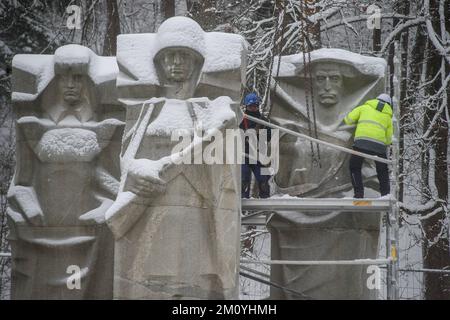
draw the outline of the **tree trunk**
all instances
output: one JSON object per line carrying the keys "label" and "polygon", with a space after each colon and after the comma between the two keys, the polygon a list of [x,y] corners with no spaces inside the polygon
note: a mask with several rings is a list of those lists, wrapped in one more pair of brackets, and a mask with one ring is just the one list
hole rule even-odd
{"label": "tree trunk", "polygon": [[[419,101],[416,100],[417,88],[419,87],[423,70],[423,65],[425,60],[426,44],[427,44],[425,31],[423,26],[418,26],[416,29],[416,36],[414,40],[414,46],[411,52],[411,57],[409,65],[410,69],[409,71],[408,86],[408,90],[407,94],[408,98],[408,104],[413,105]],[[410,127],[410,129],[412,132],[414,128]]]}
{"label": "tree trunk", "polygon": [[[448,236],[448,225],[445,210],[422,221],[422,226],[425,233],[425,237],[423,245],[423,262],[424,268],[437,269],[448,269],[450,265],[449,243]],[[435,158],[434,161],[434,183],[437,193],[435,196],[442,202],[438,205],[447,208],[448,206],[448,172],[447,165],[448,143],[448,126],[445,111],[439,115],[439,119],[434,125],[431,140]],[[435,273],[426,273],[424,277],[425,291],[425,297],[427,300],[450,299],[450,275]],[[429,44],[430,52],[429,59],[427,62],[427,81],[440,72],[442,65],[442,58],[432,44]],[[430,4],[430,10],[433,27],[437,34],[441,34],[438,6],[438,1],[432,1]],[[438,99],[427,107],[425,129],[429,127],[429,122],[439,111],[439,107],[446,101],[442,99]],[[428,86],[428,94],[435,95],[442,86],[442,73],[441,76]]]}
{"label": "tree trunk", "polygon": [[115,56],[117,51],[117,37],[120,33],[120,21],[118,7],[116,0],[106,0],[107,18],[107,25],[104,43],[103,51],[103,55],[108,56]]}
{"label": "tree trunk", "polygon": [[[425,240],[423,246],[423,264],[424,268],[435,269],[449,269],[450,265],[450,257],[448,233],[448,227],[445,210],[421,222],[425,233]],[[447,165],[448,143],[448,123],[444,112],[443,112],[437,125],[433,143],[435,152],[434,175],[434,181],[437,191],[437,196],[440,200],[444,201],[442,205],[448,207],[448,172]],[[425,299],[429,300],[446,299],[450,299],[450,275],[435,273],[426,273],[424,277],[425,289]],[[441,57],[436,54],[435,58],[430,61],[436,60],[440,61]]]}
{"label": "tree trunk", "polygon": [[375,28],[373,30],[373,38],[372,49],[375,54],[381,50],[381,29]]}
{"label": "tree trunk", "polygon": [[175,0],[161,0],[163,8],[164,18],[167,19],[171,17],[175,16]]}
{"label": "tree trunk", "polygon": [[214,29],[220,22],[220,18],[217,14],[216,9],[217,7],[216,0],[210,0],[192,1],[192,0],[187,2],[188,6],[189,16],[200,24],[205,31],[210,31]]}
{"label": "tree trunk", "polygon": [[[394,82],[393,84],[394,76],[394,61],[395,51],[394,42],[391,42],[390,46],[389,47],[388,62],[389,74],[389,80],[390,96],[393,97],[394,95]],[[393,18],[393,30],[397,26],[399,22],[399,18]],[[399,6],[398,5],[398,1],[394,4],[393,9],[394,13],[398,13]],[[398,37],[395,39],[398,40]]]}
{"label": "tree trunk", "polygon": [[[398,183],[399,187],[399,201],[403,201],[404,191],[404,164],[405,146],[404,142],[405,136],[405,127],[408,125],[410,116],[410,109],[408,104],[407,97],[408,65],[408,53],[409,31],[409,27],[399,36],[401,53],[400,88],[400,117],[399,121],[400,125],[399,140],[399,152],[400,156],[399,163],[399,179]],[[408,0],[401,0],[399,4],[399,13],[406,16],[409,15],[410,9],[410,4]]]}
{"label": "tree trunk", "polygon": [[[310,36],[312,44],[312,50],[318,49],[322,47],[321,40],[320,24],[319,19],[318,19],[316,23],[312,25],[307,24],[308,32]],[[307,17],[315,14],[319,12],[321,8],[314,6],[317,4],[318,0],[299,0],[301,1],[305,1],[308,7],[306,10]]]}

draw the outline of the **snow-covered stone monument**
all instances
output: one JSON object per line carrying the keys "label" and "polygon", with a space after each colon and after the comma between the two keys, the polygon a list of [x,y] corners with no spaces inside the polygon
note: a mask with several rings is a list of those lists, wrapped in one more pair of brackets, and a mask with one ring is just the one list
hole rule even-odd
{"label": "snow-covered stone monument", "polygon": [[[344,127],[341,122],[347,113],[368,99],[373,99],[384,90],[386,62],[381,58],[368,57],[338,49],[322,49],[311,52],[306,68],[303,62],[308,60],[307,55],[299,54],[281,57],[280,67],[274,62],[272,89],[273,106],[270,115],[271,121],[284,127],[330,142],[334,144],[351,148],[353,128]],[[311,213],[305,212],[277,212],[268,223],[272,239],[272,260],[349,260],[363,258],[376,258],[377,252],[380,215],[334,212]],[[279,193],[298,197],[329,198],[340,198],[353,196],[348,164],[349,154],[327,147],[312,145],[307,141],[288,135],[280,135],[280,169],[275,177],[275,183]],[[366,284],[367,276],[366,267],[356,266],[271,266],[272,281],[303,293],[313,298],[333,299],[370,298]],[[369,196],[376,196],[377,185],[373,168],[367,167],[364,172],[369,188],[365,193]],[[270,297],[277,299],[298,297],[274,288]]]}
{"label": "snow-covered stone monument", "polygon": [[99,57],[86,47],[75,45],[68,45],[58,48],[54,55],[16,55],[13,61],[13,89],[12,100],[17,119],[16,127],[17,155],[16,171],[9,192],[8,218],[12,253],[12,299],[112,299],[114,241],[111,233],[105,223],[105,212],[112,204],[118,191],[120,174],[119,162],[120,146],[124,123],[118,119],[125,117],[115,95],[115,79],[118,71],[114,57]]}
{"label": "snow-covered stone monument", "polygon": [[[115,256],[114,299],[178,299],[189,298],[212,299],[237,298],[238,288],[240,217],[240,185],[239,166],[230,164],[207,164],[204,157],[197,158],[199,151],[207,149],[214,134],[224,134],[226,129],[239,127],[237,105],[232,102],[239,99],[246,52],[243,38],[237,35],[212,32],[206,34],[194,20],[182,17],[174,17],[165,21],[155,34],[119,35],[117,59],[120,71],[117,82],[120,101],[127,107],[126,125],[121,154],[122,175],[119,196],[107,213],[107,222],[116,239]],[[183,139],[180,147],[179,137]]]}

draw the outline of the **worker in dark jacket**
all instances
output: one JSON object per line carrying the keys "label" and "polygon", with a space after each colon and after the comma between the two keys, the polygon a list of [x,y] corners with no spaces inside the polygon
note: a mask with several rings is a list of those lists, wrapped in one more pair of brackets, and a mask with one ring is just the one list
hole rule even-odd
{"label": "worker in dark jacket", "polygon": [[[387,159],[387,148],[392,142],[393,129],[392,118],[393,113],[391,97],[386,94],[381,94],[375,99],[366,101],[363,105],[359,106],[354,109],[345,117],[344,122],[348,125],[356,124],[356,128],[353,149],[357,151]],[[350,167],[351,179],[354,190],[354,198],[364,198],[364,189],[361,171],[364,158],[356,155],[352,155],[350,161]],[[390,194],[389,173],[387,164],[375,161],[380,188],[381,197]]]}
{"label": "worker in dark jacket", "polygon": [[[257,146],[250,146],[247,138],[245,144],[245,161],[241,168],[242,180],[242,198],[249,198],[250,194],[251,176],[252,171],[258,184],[259,194],[259,198],[268,198],[270,195],[270,190],[269,183],[270,175],[261,175],[261,169],[263,166],[259,161],[251,162],[249,156],[251,147],[257,150]],[[259,140],[259,129],[267,129],[267,140],[270,141],[270,129],[262,125],[256,123],[245,117],[245,114],[267,121],[261,114],[259,110],[260,99],[256,93],[250,93],[244,97],[245,112],[243,120],[240,125],[240,128],[245,131],[249,129],[255,129]]]}

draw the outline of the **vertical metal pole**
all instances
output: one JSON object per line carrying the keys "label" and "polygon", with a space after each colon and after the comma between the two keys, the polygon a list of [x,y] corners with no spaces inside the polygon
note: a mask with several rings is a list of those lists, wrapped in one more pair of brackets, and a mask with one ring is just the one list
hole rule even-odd
{"label": "vertical metal pole", "polygon": [[399,208],[398,204],[399,194],[398,174],[399,150],[399,126],[400,117],[400,81],[401,69],[400,71],[401,55],[398,39],[394,44],[395,51],[394,62],[394,75],[393,79],[394,89],[393,105],[394,111],[393,124],[394,130],[394,134],[392,146],[392,162],[393,199],[391,200],[390,225],[390,255],[393,260],[391,264],[391,299],[395,300],[399,299],[399,257],[398,253],[399,241]]}
{"label": "vertical metal pole", "polygon": [[[387,260],[390,256],[390,247],[391,243],[390,238],[390,216],[391,212],[387,211],[384,218],[385,224],[385,235],[386,255],[385,253]],[[386,283],[386,300],[390,300],[392,296],[392,263],[387,264]]]}

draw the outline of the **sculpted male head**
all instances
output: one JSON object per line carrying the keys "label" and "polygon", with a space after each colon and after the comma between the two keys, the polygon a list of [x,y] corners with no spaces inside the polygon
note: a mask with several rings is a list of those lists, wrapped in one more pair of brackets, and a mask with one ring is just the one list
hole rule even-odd
{"label": "sculpted male head", "polygon": [[[317,60],[310,63],[312,80],[311,81],[316,109],[317,122],[322,125],[329,126],[333,126],[339,124],[341,120],[340,115],[346,107],[347,100],[349,97],[349,90],[355,86],[354,80],[357,75],[357,70],[349,64],[334,60]],[[309,88],[310,84],[308,79],[305,80],[305,93]],[[298,69],[297,72],[302,78],[304,75],[304,69]]]}
{"label": "sculpted male head", "polygon": [[59,90],[65,103],[69,106],[76,106],[81,101],[82,97],[83,83],[85,83],[85,75],[74,72],[72,69],[68,68],[65,72],[58,75],[58,79],[57,81]]}
{"label": "sculpted male head", "polygon": [[343,76],[341,68],[338,64],[332,63],[317,63],[313,68],[313,81],[314,91],[316,94],[316,98],[320,105],[327,107],[332,107],[339,103],[342,97],[344,90]]}
{"label": "sculpted male head", "polygon": [[200,78],[204,62],[204,58],[206,51],[206,46],[204,36],[204,32],[198,24],[194,20],[184,17],[174,17],[167,20],[160,26],[156,35],[156,54],[153,59],[159,81],[165,97],[169,98],[186,99],[192,97]]}
{"label": "sculpted male head", "polygon": [[191,80],[191,79],[196,82],[198,80],[193,78],[195,70],[197,75],[203,66],[203,57],[195,51],[186,47],[169,47],[161,50],[155,57],[155,63],[159,77],[165,82],[169,84],[183,82]]}

